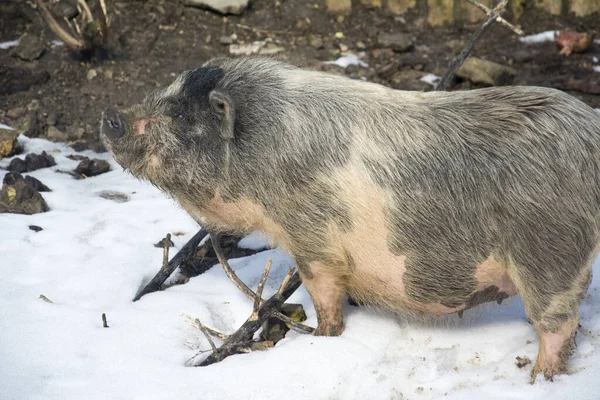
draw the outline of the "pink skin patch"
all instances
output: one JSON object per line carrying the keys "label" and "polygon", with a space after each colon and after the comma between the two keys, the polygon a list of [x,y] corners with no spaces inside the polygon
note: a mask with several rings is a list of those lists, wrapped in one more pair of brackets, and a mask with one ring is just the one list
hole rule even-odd
{"label": "pink skin patch", "polygon": [[133,132],[134,130],[134,135],[141,135],[145,134],[145,128],[148,122],[150,122],[150,121],[146,119],[142,119],[134,122],[134,127]]}

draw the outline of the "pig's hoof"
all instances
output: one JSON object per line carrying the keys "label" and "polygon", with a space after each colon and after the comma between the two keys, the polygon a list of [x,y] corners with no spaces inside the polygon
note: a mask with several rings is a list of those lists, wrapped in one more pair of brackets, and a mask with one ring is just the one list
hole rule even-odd
{"label": "pig's hoof", "polygon": [[543,374],[544,378],[548,381],[553,382],[553,376],[566,373],[566,368],[560,368],[556,366],[550,366],[542,367],[536,364],[533,370],[531,375],[530,384],[534,384],[536,380],[537,374]]}
{"label": "pig's hoof", "polygon": [[315,336],[340,336],[344,329],[344,327],[343,323],[340,324],[331,324],[327,325],[321,324],[318,325],[317,328],[314,333]]}

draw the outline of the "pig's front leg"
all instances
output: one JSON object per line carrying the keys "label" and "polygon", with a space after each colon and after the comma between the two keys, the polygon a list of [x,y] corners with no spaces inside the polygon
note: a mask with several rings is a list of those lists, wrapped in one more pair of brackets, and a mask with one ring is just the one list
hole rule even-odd
{"label": "pig's front leg", "polygon": [[342,304],[345,293],[345,280],[343,269],[335,265],[330,265],[320,262],[311,262],[303,265],[299,263],[299,270],[302,281],[310,295],[317,313],[318,325],[314,334],[318,336],[338,336],[343,332],[344,326]]}

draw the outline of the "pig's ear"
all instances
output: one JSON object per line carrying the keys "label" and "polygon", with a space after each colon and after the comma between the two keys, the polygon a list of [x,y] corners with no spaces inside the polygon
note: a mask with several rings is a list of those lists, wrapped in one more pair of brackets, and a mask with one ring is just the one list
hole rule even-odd
{"label": "pig's ear", "polygon": [[224,139],[229,140],[234,138],[235,112],[234,105],[229,95],[219,90],[214,90],[209,94],[209,99],[211,106],[221,121],[220,136]]}

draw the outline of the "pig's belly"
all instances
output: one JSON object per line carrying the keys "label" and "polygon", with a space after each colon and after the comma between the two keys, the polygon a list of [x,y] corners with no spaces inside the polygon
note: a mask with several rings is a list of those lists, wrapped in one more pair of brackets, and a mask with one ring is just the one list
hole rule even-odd
{"label": "pig's belly", "polygon": [[[457,312],[471,308],[482,303],[494,301],[499,302],[518,293],[516,287],[506,272],[506,268],[491,257],[486,260],[475,268],[474,278],[476,282],[471,293],[465,296],[463,304],[455,304],[456,296],[446,301],[442,298],[438,303],[423,303],[417,301],[409,295],[411,289],[406,287],[403,278],[405,271],[406,256],[395,256],[384,249],[377,252],[361,251],[349,252],[354,264],[351,268],[347,283],[347,294],[360,302],[382,306],[394,311],[410,311],[434,315],[439,315]],[[447,305],[454,302],[451,307]]]}

